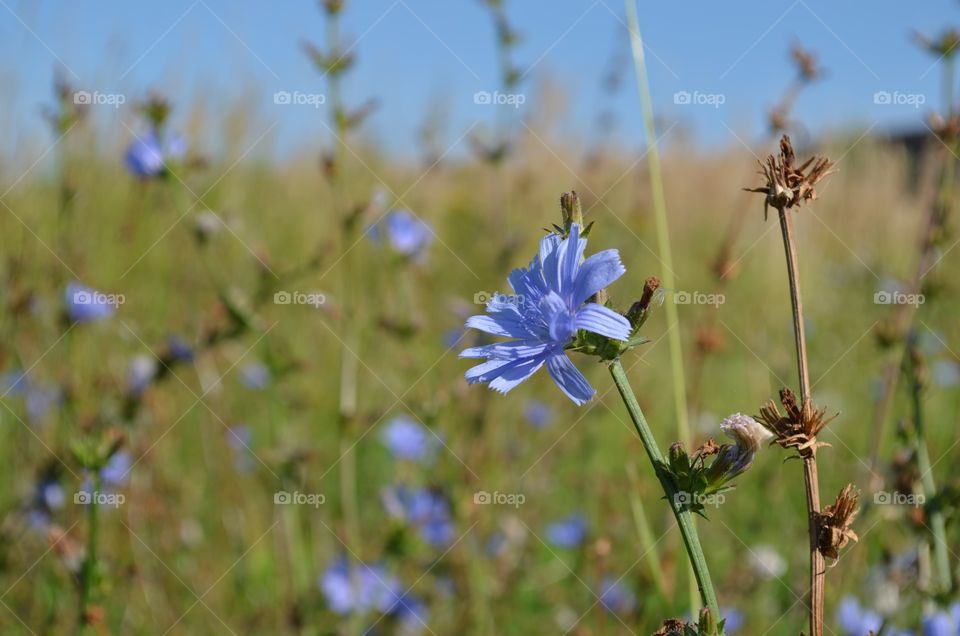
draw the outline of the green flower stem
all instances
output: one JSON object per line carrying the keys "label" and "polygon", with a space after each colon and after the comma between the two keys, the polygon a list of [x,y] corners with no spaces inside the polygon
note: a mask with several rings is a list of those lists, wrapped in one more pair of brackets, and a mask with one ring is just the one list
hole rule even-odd
{"label": "green flower stem", "polygon": [[[671,291],[675,289],[675,280],[669,230],[669,223],[657,143],[656,125],[645,60],[644,49],[635,0],[625,0],[626,14],[647,146],[647,160],[657,237],[658,251],[663,268],[660,276],[663,288]],[[678,312],[676,303],[668,302],[663,305],[668,327],[667,338],[670,353],[674,414],[680,441],[688,446],[691,442],[688,414],[687,389]],[[692,606],[696,597],[691,584],[690,597]],[[691,611],[694,616],[699,608],[691,606]]]}
{"label": "green flower stem", "polygon": [[716,595],[695,525],[692,512],[679,503],[676,496],[679,492],[668,475],[664,471],[666,461],[655,441],[653,434],[644,416],[619,359],[610,364],[610,372],[643,444],[645,450],[678,523],[697,583],[702,603],[709,608],[712,614],[719,618],[720,614]]}
{"label": "green flower stem", "polygon": [[[937,491],[926,441],[922,399],[922,387],[916,376],[917,370],[911,366],[910,371],[913,380],[911,394],[914,416],[915,438],[915,446],[918,468],[921,472],[921,483],[927,501],[934,501]],[[952,576],[948,548],[944,515],[938,504],[927,508],[930,521],[930,529],[933,539],[934,564],[938,587],[940,592],[949,592],[952,587]]]}
{"label": "green flower stem", "polygon": [[95,499],[101,488],[102,483],[100,474],[98,470],[92,471],[91,486],[91,500],[87,505],[87,516],[88,526],[86,554],[81,567],[80,580],[81,589],[80,598],[80,618],[81,632],[85,631],[88,621],[88,616],[99,581],[98,563],[99,519],[98,511],[99,507]]}

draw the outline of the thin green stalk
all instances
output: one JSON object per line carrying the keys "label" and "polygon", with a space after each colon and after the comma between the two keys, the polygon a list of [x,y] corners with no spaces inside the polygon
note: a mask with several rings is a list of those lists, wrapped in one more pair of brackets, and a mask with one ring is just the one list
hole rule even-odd
{"label": "thin green stalk", "polygon": [[[638,16],[634,0],[625,0],[627,20],[647,144],[647,163],[650,179],[659,254],[663,267],[660,278],[664,289],[675,290],[675,281],[667,212],[657,142],[656,128]],[[668,326],[667,337],[671,363],[672,391],[679,440],[689,447],[691,440],[688,419],[686,384],[681,337],[676,303],[666,302],[665,315]],[[695,597],[691,583],[690,596],[692,613],[696,615]]]}
{"label": "thin green stalk", "polygon": [[88,618],[98,582],[98,567],[99,519],[97,497],[102,483],[99,471],[92,471],[90,499],[87,505],[87,517],[88,527],[86,553],[81,569],[80,582],[81,587],[80,602],[80,619],[81,631],[85,630],[89,622]]}
{"label": "thin green stalk", "polygon": [[640,543],[649,567],[651,576],[658,591],[663,599],[667,599],[666,587],[656,540],[653,533],[646,515],[642,500],[639,494],[639,481],[635,465],[631,462],[627,467],[628,481],[630,485],[629,494],[631,509]]}
{"label": "thin green stalk", "polygon": [[[912,377],[911,395],[914,414],[915,444],[918,468],[921,472],[921,482],[927,502],[933,501],[937,492],[927,445],[922,400],[922,385],[917,375],[917,371],[911,362],[910,372]],[[934,566],[938,582],[939,592],[949,592],[952,587],[952,579],[944,515],[939,506],[935,505],[928,508],[930,523],[930,531],[933,536]]]}
{"label": "thin green stalk", "polygon": [[[634,0],[626,0],[627,17],[631,38],[632,51],[637,78],[647,144],[647,163],[650,177],[659,253],[664,267],[660,277],[663,287],[673,291],[675,283],[667,211],[657,144],[656,128],[643,51],[643,47]],[[681,337],[679,329],[672,328],[667,332],[671,361],[674,406],[680,440],[689,446],[690,436],[686,403],[686,390]],[[665,313],[668,325],[678,325],[677,303],[665,303]]]}
{"label": "thin green stalk", "polygon": [[[334,210],[340,213],[340,246],[343,253],[341,268],[341,308],[343,335],[340,364],[338,435],[341,460],[338,467],[342,518],[347,543],[355,552],[362,548],[360,530],[357,484],[356,451],[351,440],[357,411],[357,383],[358,373],[356,317],[355,312],[355,267],[350,253],[354,238],[353,223],[345,206],[341,178],[343,167],[341,163],[344,155],[342,148],[347,130],[340,80],[340,69],[329,71],[328,89],[334,135],[330,160],[330,180]],[[340,24],[339,11],[328,15],[327,24],[327,47],[332,55],[340,55]],[[354,612],[350,622],[350,633],[361,633],[363,616]],[[351,584],[356,594],[360,584],[355,567],[350,569]]]}
{"label": "thin green stalk", "polygon": [[719,608],[716,595],[695,525],[692,512],[679,501],[678,490],[669,476],[664,470],[666,461],[655,441],[653,434],[644,416],[619,359],[610,364],[610,372],[638,433],[680,529],[684,544],[693,569],[702,603],[709,608],[715,617],[720,617]]}

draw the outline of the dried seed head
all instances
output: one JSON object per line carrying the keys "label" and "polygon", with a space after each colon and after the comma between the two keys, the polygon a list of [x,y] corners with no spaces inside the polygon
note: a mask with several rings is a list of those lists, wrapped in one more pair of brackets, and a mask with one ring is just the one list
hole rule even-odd
{"label": "dried seed head", "polygon": [[660,287],[660,280],[654,276],[646,279],[641,298],[632,304],[626,315],[634,329],[638,328],[643,322],[648,314],[649,308],[655,294]]}
{"label": "dried seed head", "polygon": [[695,451],[693,457],[693,461],[703,458],[718,454],[722,447],[712,438],[710,438]]}
{"label": "dried seed head", "polygon": [[703,325],[698,328],[696,336],[696,345],[698,350],[703,354],[708,354],[716,352],[722,349],[725,344],[725,338],[723,332],[714,326],[710,325]]}
{"label": "dried seed head", "polygon": [[765,218],[769,206],[781,211],[797,206],[806,201],[816,199],[815,185],[831,173],[832,164],[829,159],[822,157],[812,157],[798,167],[795,164],[797,160],[788,135],[783,135],[780,144],[780,152],[778,156],[770,155],[765,162],[760,163],[761,169],[759,173],[766,179],[765,185],[757,188],[744,188],[747,191],[765,194]]}
{"label": "dried seed head", "polygon": [[790,116],[790,104],[781,104],[768,111],[768,126],[771,133],[782,133],[788,129],[791,123]]}
{"label": "dried seed head", "polygon": [[857,534],[852,530],[851,526],[859,511],[858,504],[859,495],[852,484],[848,484],[840,492],[834,504],[827,506],[818,516],[818,539],[820,552],[825,556],[835,559],[839,558],[839,551],[851,541],[859,541]]}
{"label": "dried seed head", "polygon": [[815,410],[809,402],[802,406],[798,404],[796,397],[790,389],[784,387],[780,392],[780,399],[786,411],[785,415],[781,414],[775,402],[771,400],[760,408],[760,414],[756,418],[774,437],[773,441],[784,448],[796,448],[802,458],[814,455],[818,447],[830,445],[817,440],[818,433],[837,416],[826,417],[826,409]]}
{"label": "dried seed head", "polygon": [[822,69],[817,58],[810,52],[806,50],[796,42],[791,49],[790,55],[796,66],[799,74],[800,79],[804,82],[811,82],[822,76]]}
{"label": "dried seed head", "polygon": [[652,636],[684,636],[686,625],[683,620],[675,619],[666,619],[661,626]]}

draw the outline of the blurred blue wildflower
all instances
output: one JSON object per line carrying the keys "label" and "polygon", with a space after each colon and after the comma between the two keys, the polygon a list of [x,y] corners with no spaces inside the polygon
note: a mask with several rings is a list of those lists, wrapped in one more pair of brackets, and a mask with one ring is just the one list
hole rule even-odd
{"label": "blurred blue wildflower", "polygon": [[553,413],[549,406],[538,400],[529,400],[526,404],[524,411],[524,416],[528,423],[537,429],[541,429],[549,425],[553,419]]}
{"label": "blurred blue wildflower", "polygon": [[922,636],[958,636],[960,632],[957,625],[952,617],[946,611],[938,611],[923,617],[922,624]]}
{"label": "blurred blue wildflower", "polygon": [[389,612],[399,623],[397,633],[403,636],[418,634],[427,629],[428,612],[425,604],[419,599],[408,593],[403,593]]}
{"label": "blurred blue wildflower", "polygon": [[18,371],[12,371],[0,376],[0,397],[15,396],[23,398],[27,417],[31,424],[40,424],[51,409],[60,405],[63,399],[63,392],[58,386],[41,383],[27,376],[26,372]]}
{"label": "blurred blue wildflower", "polygon": [[555,234],[550,234],[541,239],[540,250],[527,269],[515,269],[508,278],[515,296],[499,295],[488,302],[486,315],[473,316],[467,320],[466,326],[499,336],[514,338],[510,341],[466,349],[460,355],[465,358],[487,358],[487,361],[468,370],[465,375],[469,383],[488,383],[491,389],[505,393],[524,381],[545,364],[555,383],[575,404],[582,405],[596,393],[564,352],[580,329],[625,342],[631,336],[631,326],[625,317],[598,303],[585,303],[591,296],[623,275],[625,271],[616,249],[603,250],[581,262],[586,246],[586,239],[580,239],[580,227],[574,223],[566,240]]}
{"label": "blurred blue wildflower", "polygon": [[636,608],[636,598],[632,591],[628,588],[619,580],[610,577],[606,577],[601,581],[599,598],[602,605],[608,612],[623,615],[629,614]]}
{"label": "blurred blue wildflower", "polygon": [[240,382],[247,388],[253,390],[262,390],[271,382],[271,373],[268,367],[262,363],[258,362],[252,362],[243,366],[239,372]]}
{"label": "blurred blue wildflower", "polygon": [[169,357],[172,361],[184,363],[192,362],[194,358],[194,352],[190,345],[181,337],[177,335],[172,335],[167,338],[167,350]]}
{"label": "blurred blue wildflower", "polygon": [[383,240],[385,234],[386,241],[395,252],[409,258],[421,259],[425,256],[426,250],[434,239],[434,234],[430,226],[408,210],[398,209],[387,213],[380,223],[370,228],[370,235],[373,240],[379,242]]}
{"label": "blurred blue wildflower", "polygon": [[385,426],[381,434],[381,439],[390,452],[395,458],[423,463],[431,460],[436,452],[437,442],[435,437],[425,426],[405,415],[400,415],[391,419]]}
{"label": "blurred blue wildflower", "polygon": [[250,448],[253,442],[253,434],[249,427],[243,424],[239,424],[230,428],[225,433],[226,440],[234,455],[234,466],[237,471],[241,473],[247,473],[251,471],[253,467],[253,454]]}
{"label": "blurred blue wildflower", "polygon": [[938,360],[933,363],[931,375],[934,383],[941,388],[951,388],[960,385],[960,364],[952,360]]}
{"label": "blurred blue wildflower", "polygon": [[26,391],[29,385],[29,381],[25,372],[17,370],[5,373],[0,379],[0,388],[3,396],[10,395],[23,395]]}
{"label": "blurred blue wildflower", "polygon": [[106,464],[100,471],[100,476],[105,487],[118,487],[126,484],[129,478],[129,473],[133,463],[132,458],[129,452],[121,450],[117,452],[108,460]]}
{"label": "blurred blue wildflower", "polygon": [[[111,494],[129,481],[129,476],[133,463],[132,457],[129,452],[121,450],[115,453],[99,471],[101,483],[100,494]],[[93,480],[87,472],[79,490],[91,494],[94,490]]]}
{"label": "blurred blue wildflower", "polygon": [[847,596],[841,602],[837,611],[837,622],[840,628],[846,636],[863,636],[871,631],[878,632],[884,621],[880,614],[872,610],[862,607],[857,599]]}
{"label": "blurred blue wildflower", "polygon": [[743,613],[736,609],[732,608],[721,608],[721,615],[725,621],[724,626],[724,630],[727,636],[732,636],[743,627],[745,620]]}
{"label": "blurred blue wildflower", "polygon": [[135,356],[132,358],[128,367],[127,382],[127,388],[128,392],[135,395],[139,395],[144,392],[156,375],[157,371],[157,361],[153,356],[144,354]]}
{"label": "blurred blue wildflower", "polygon": [[58,386],[44,385],[36,383],[31,383],[28,388],[25,395],[25,407],[28,419],[31,423],[36,424],[41,422],[50,410],[61,405],[63,401],[63,392]]}
{"label": "blurred blue wildflower", "polygon": [[588,525],[585,516],[580,513],[574,513],[566,517],[550,524],[546,528],[545,533],[548,542],[557,547],[564,548],[574,548],[580,545],[585,539]]}
{"label": "blurred blue wildflower", "polygon": [[342,615],[357,612],[362,613],[372,610],[384,613],[392,608],[402,592],[398,581],[386,572],[382,566],[376,565],[371,566],[362,563],[350,566],[345,558],[340,557],[321,577],[320,587],[332,612]]}
{"label": "blurred blue wildflower", "polygon": [[382,499],[387,512],[393,517],[404,521],[417,529],[422,539],[428,544],[435,547],[445,547],[451,544],[456,536],[455,528],[448,501],[437,491],[427,488],[410,489],[403,486],[396,486],[385,489]]}
{"label": "blurred blue wildflower", "polygon": [[79,323],[91,322],[107,318],[115,313],[117,305],[111,302],[112,297],[76,282],[71,282],[65,287],[64,298],[67,315],[71,321]]}
{"label": "blurred blue wildflower", "polygon": [[62,508],[66,500],[64,491],[58,480],[54,476],[46,475],[37,482],[32,499],[26,510],[26,517],[27,525],[32,529],[42,533],[48,529],[52,519],[53,512]]}
{"label": "blurred blue wildflower", "polygon": [[151,129],[142,136],[136,137],[129,145],[125,155],[125,163],[128,170],[136,177],[143,179],[155,177],[165,174],[167,170],[167,163],[172,160],[177,160],[183,157],[186,151],[186,143],[182,136],[174,135],[162,140],[155,130]]}

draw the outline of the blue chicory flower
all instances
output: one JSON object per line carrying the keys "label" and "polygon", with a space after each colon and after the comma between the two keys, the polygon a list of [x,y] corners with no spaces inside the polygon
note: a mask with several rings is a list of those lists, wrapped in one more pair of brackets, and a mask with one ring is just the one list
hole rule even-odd
{"label": "blue chicory flower", "polygon": [[64,293],[64,297],[67,314],[70,320],[79,323],[86,323],[108,318],[116,312],[116,304],[111,303],[109,296],[76,282],[72,282],[67,285]]}
{"label": "blue chicory flower", "polygon": [[924,616],[922,623],[922,636],[957,636],[960,632],[952,617],[947,612],[941,611]]}
{"label": "blue chicory flower", "polygon": [[606,577],[601,582],[599,599],[602,606],[609,612],[622,615],[629,614],[636,608],[636,598],[632,591],[628,588],[620,581],[611,577]]}
{"label": "blue chicory flower", "polygon": [[54,511],[61,509],[66,501],[66,497],[63,488],[55,477],[48,475],[42,477],[37,483],[34,491],[32,500],[26,510],[26,521],[28,526],[35,531],[44,532],[49,528]]}
{"label": "blue chicory flower", "polygon": [[743,613],[736,609],[732,608],[721,608],[721,614],[725,622],[724,625],[724,630],[727,636],[732,636],[743,627],[745,620]]}
{"label": "blue chicory flower", "polygon": [[262,390],[271,382],[271,373],[269,368],[261,362],[253,362],[243,366],[239,372],[240,382],[247,388],[253,390]]}
{"label": "blue chicory flower", "polygon": [[100,476],[105,487],[118,487],[123,485],[129,480],[129,473],[133,464],[132,457],[128,451],[118,451],[112,456],[100,471]]}
{"label": "blue chicory flower", "polygon": [[883,619],[881,615],[874,611],[866,608],[862,608],[858,600],[848,596],[843,599],[838,607],[837,620],[839,626],[846,636],[863,636],[871,631],[878,632],[883,623]]}
{"label": "blue chicory flower", "polygon": [[134,395],[139,395],[144,392],[156,375],[158,367],[156,359],[148,355],[138,355],[131,359],[128,367],[127,382],[127,388],[128,392]]}
{"label": "blue chicory flower", "polygon": [[8,396],[16,396],[23,397],[28,420],[33,424],[41,423],[51,409],[60,405],[63,399],[63,393],[59,386],[46,384],[36,381],[21,371],[12,371],[0,376],[0,398]]}
{"label": "blue chicory flower", "polygon": [[189,344],[181,337],[177,335],[172,335],[167,338],[167,349],[170,359],[176,362],[184,363],[188,363],[193,361],[195,353]]}
{"label": "blue chicory flower", "polygon": [[180,159],[186,153],[186,142],[182,137],[175,135],[162,140],[155,130],[149,130],[145,135],[135,138],[129,145],[125,155],[125,163],[128,170],[136,177],[143,179],[152,178],[164,174],[167,169],[167,163],[172,160]]}
{"label": "blue chicory flower", "polygon": [[250,447],[253,442],[253,434],[249,427],[243,424],[239,424],[228,429],[225,433],[226,440],[233,452],[234,456],[234,466],[237,471],[241,473],[248,473],[253,467],[253,453]]}
{"label": "blue chicory flower", "polygon": [[465,358],[487,358],[485,362],[470,369],[465,375],[469,383],[488,383],[491,389],[505,393],[524,381],[545,364],[555,383],[578,406],[592,399],[595,392],[564,352],[580,329],[625,342],[631,335],[631,325],[623,316],[600,304],[586,302],[591,296],[623,275],[625,271],[616,249],[602,251],[582,261],[587,239],[580,238],[580,227],[573,223],[567,240],[553,233],[541,239],[540,250],[527,269],[515,269],[508,278],[515,296],[499,295],[488,302],[486,315],[472,316],[465,326],[515,340],[466,349],[460,355]]}
{"label": "blue chicory flower", "polygon": [[427,612],[425,605],[418,599],[403,591],[398,580],[387,572],[381,565],[370,565],[362,563],[348,564],[345,558],[339,558],[321,577],[319,585],[330,610],[336,614],[341,615],[374,611],[394,617],[399,622],[401,633],[415,633],[426,623]]}
{"label": "blue chicory flower", "polygon": [[427,249],[434,239],[434,234],[429,224],[419,218],[409,210],[399,209],[388,212],[379,224],[372,227],[370,231],[372,240],[380,242],[385,234],[388,245],[396,252],[405,257],[419,259],[425,255]]}
{"label": "blue chicory flower", "polygon": [[549,425],[552,421],[553,417],[553,413],[549,406],[538,400],[529,400],[526,405],[524,411],[524,417],[530,425],[537,429],[541,429]]}
{"label": "blue chicory flower", "polygon": [[381,434],[381,440],[395,458],[423,463],[431,460],[435,452],[437,444],[436,438],[424,425],[405,415],[400,415],[391,419],[386,425]]}
{"label": "blue chicory flower", "polygon": [[398,581],[384,570],[382,566],[365,564],[349,565],[345,558],[340,558],[321,576],[320,587],[332,612],[341,615],[357,612],[361,613],[373,610],[386,613],[393,607],[402,592]]}
{"label": "blue chicory flower", "polygon": [[574,513],[562,519],[548,525],[545,531],[546,537],[548,542],[557,547],[564,548],[574,548],[580,545],[585,539],[588,525],[585,516],[580,513]]}
{"label": "blue chicory flower", "polygon": [[456,534],[448,501],[437,491],[426,488],[409,489],[403,486],[387,488],[383,494],[383,503],[389,514],[418,529],[421,538],[428,544],[435,547],[444,547],[450,545],[455,538]]}
{"label": "blue chicory flower", "polygon": [[931,374],[933,381],[938,387],[947,388],[951,388],[960,385],[960,364],[952,360],[938,360],[932,364]]}

